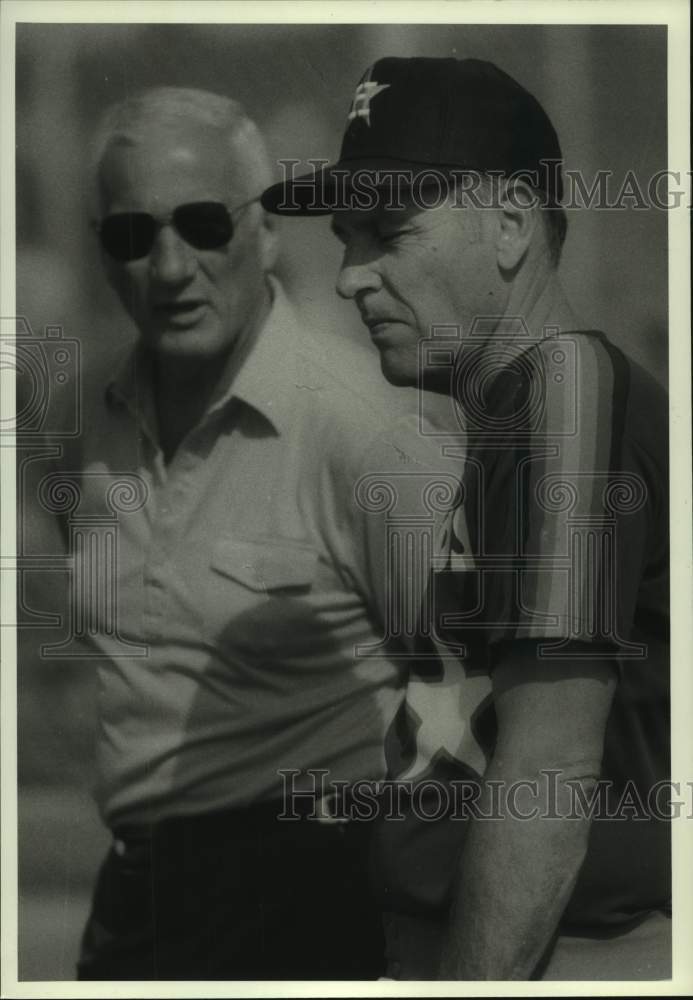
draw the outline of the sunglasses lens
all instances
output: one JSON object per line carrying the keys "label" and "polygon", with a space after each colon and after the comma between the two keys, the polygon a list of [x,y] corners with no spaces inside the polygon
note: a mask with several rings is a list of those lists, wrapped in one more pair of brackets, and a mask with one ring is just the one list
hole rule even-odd
{"label": "sunglasses lens", "polygon": [[233,226],[228,210],[223,204],[216,202],[200,202],[179,206],[174,213],[174,223],[181,236],[193,247],[202,250],[216,249],[228,244],[233,235]]}
{"label": "sunglasses lens", "polygon": [[99,233],[102,246],[109,255],[117,261],[124,262],[140,259],[149,253],[153,244],[155,232],[155,222],[151,215],[144,213],[120,213],[109,216],[102,222]]}

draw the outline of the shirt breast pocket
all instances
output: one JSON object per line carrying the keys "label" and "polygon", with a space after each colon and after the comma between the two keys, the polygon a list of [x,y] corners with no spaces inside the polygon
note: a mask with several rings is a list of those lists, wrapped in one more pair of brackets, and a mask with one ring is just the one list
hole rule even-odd
{"label": "shirt breast pocket", "polygon": [[297,540],[273,539],[244,540],[222,537],[211,560],[211,567],[217,573],[241,584],[253,592],[270,594],[277,591],[310,589],[314,580],[317,566],[317,549],[310,543]]}
{"label": "shirt breast pocket", "polygon": [[212,591],[206,617],[215,641],[234,657],[255,661],[271,656],[286,656],[296,652],[296,644],[304,646],[315,626],[316,611],[312,597],[318,564],[318,551],[310,542],[283,538],[239,539],[226,537],[219,540],[211,560]]}

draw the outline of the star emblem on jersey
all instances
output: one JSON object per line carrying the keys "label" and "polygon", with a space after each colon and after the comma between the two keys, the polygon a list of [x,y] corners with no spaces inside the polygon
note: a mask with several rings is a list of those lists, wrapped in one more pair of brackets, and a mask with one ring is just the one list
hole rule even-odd
{"label": "star emblem on jersey", "polygon": [[366,124],[370,126],[370,103],[375,96],[391,86],[388,84],[379,84],[374,81],[364,81],[357,86],[350,110],[347,117],[348,122],[356,118],[365,118]]}

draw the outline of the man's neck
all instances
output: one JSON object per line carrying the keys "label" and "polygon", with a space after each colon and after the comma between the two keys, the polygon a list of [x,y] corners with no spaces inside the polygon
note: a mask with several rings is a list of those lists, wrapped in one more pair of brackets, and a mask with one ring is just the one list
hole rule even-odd
{"label": "man's neck", "polygon": [[556,271],[539,270],[523,285],[512,288],[505,312],[506,316],[521,317],[530,335],[534,337],[542,337],[548,328],[564,331],[580,329],[581,323],[569,302]]}
{"label": "man's neck", "polygon": [[225,355],[202,359],[182,359],[156,358],[152,366],[152,385],[157,418],[159,442],[166,460],[170,460],[185,436],[199,424],[216,399],[221,398],[233,383],[250,353],[265,323],[272,304],[271,293],[268,289],[251,321],[242,335]]}

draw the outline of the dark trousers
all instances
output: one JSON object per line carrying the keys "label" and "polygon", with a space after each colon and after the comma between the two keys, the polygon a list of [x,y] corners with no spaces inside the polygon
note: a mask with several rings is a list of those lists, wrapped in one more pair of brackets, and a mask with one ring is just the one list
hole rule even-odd
{"label": "dark trousers", "polygon": [[146,830],[120,830],[100,872],[78,966],[79,980],[374,979],[383,974],[384,946],[380,914],[370,895],[367,871],[369,824],[354,821],[344,824],[313,820],[277,821],[278,806],[166,821]]}

